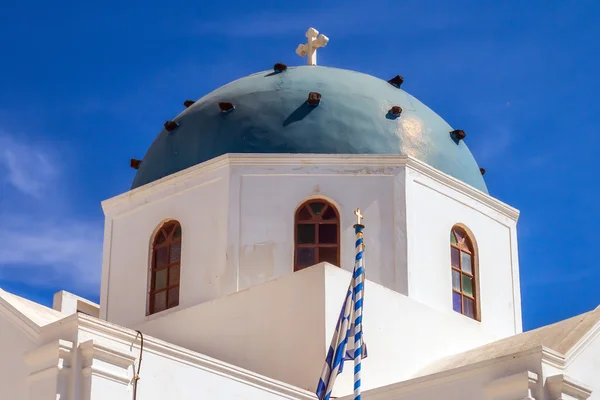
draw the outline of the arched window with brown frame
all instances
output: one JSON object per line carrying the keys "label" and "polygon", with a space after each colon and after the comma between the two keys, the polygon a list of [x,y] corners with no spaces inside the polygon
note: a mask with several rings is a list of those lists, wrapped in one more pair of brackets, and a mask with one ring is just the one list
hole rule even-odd
{"label": "arched window with brown frame", "polygon": [[451,231],[450,238],[451,261],[452,281],[452,294],[453,310],[473,319],[479,320],[478,287],[478,272],[475,247],[473,239],[465,229],[459,226],[454,226]]}
{"label": "arched window with brown frame", "polygon": [[302,204],[297,210],[295,216],[295,240],[294,263],[294,271],[300,270],[312,265],[322,262],[328,262],[336,266],[340,266],[340,221],[338,211],[334,205],[322,199],[311,199]]}
{"label": "arched window with brown frame", "polygon": [[153,314],[179,305],[180,283],[181,253],[182,232],[179,222],[172,220],[164,223],[157,232],[152,243],[151,273],[149,297],[149,304],[148,313]]}

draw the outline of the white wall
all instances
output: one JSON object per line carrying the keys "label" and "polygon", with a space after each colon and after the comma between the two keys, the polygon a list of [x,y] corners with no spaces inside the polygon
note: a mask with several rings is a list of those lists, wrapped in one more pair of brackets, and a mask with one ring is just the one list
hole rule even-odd
{"label": "white wall", "polygon": [[[132,380],[134,371],[141,365],[137,390],[137,398],[146,400],[165,399],[176,399],[180,400],[205,398],[224,399],[291,399],[311,400],[315,397],[311,394],[300,389],[208,356],[152,337],[148,333],[144,334],[144,345],[141,351],[141,338],[130,330],[85,316],[79,314],[77,332],[79,344],[78,354],[83,361],[83,370],[80,366],[71,370],[74,377],[80,381],[81,399],[102,399],[128,400],[132,398],[133,384]],[[239,332],[238,336],[245,345],[251,347],[250,337],[243,338],[243,332]],[[290,363],[294,361],[289,359],[284,369],[290,368]],[[268,358],[270,352],[263,355]]]}
{"label": "white wall", "polygon": [[35,347],[33,341],[26,336],[23,332],[16,327],[14,322],[6,318],[0,312],[0,398],[5,399],[28,399],[29,393],[27,379],[30,372],[23,358],[23,354]]}
{"label": "white wall", "polygon": [[322,267],[314,267],[243,291],[170,314],[161,319],[143,323],[134,327],[144,333],[269,377],[292,384],[310,391],[318,378],[324,357],[325,348],[324,271]]}
{"label": "white wall", "polygon": [[308,198],[322,197],[336,204],[341,217],[342,267],[351,271],[354,251],[353,225],[355,221],[353,212],[359,205],[369,220],[371,243],[370,262],[380,267],[372,270],[369,278],[398,290],[407,286],[399,283],[395,257],[394,213],[404,205],[394,202],[394,176],[404,170],[397,166],[385,168],[342,164],[333,168],[314,165],[269,167],[250,163],[241,165],[224,164],[208,171],[191,169],[107,201],[103,205],[106,216],[101,303],[101,317],[124,326],[131,326],[169,314],[171,310],[146,317],[151,237],[159,224],[168,219],[177,219],[182,225],[182,258],[180,304],[176,309],[183,309],[293,272],[294,215],[297,207]]}
{"label": "white wall", "polygon": [[[346,291],[352,274],[328,264],[320,264],[301,271],[231,295],[168,315],[161,319],[142,323],[134,328],[153,336],[310,391],[315,390]],[[364,364],[365,377],[364,382],[365,388],[378,387],[412,377],[428,364],[442,357],[482,345],[498,339],[498,335],[483,324],[448,310],[442,311],[436,310],[373,282],[367,281],[365,292],[365,306],[364,329],[369,355]],[[352,389],[352,367],[348,365],[336,386],[335,396],[345,394]]]}
{"label": "white wall", "polygon": [[596,400],[600,399],[600,335],[596,329],[592,328],[593,336],[589,342],[584,344],[581,350],[567,366],[565,374],[570,376],[580,382],[584,383],[588,386],[593,389],[592,394],[589,400]]}
{"label": "white wall", "polygon": [[[210,372],[179,361],[148,352],[144,356],[142,378],[139,382],[137,395],[138,399],[162,399],[195,400],[204,398],[211,399],[246,399],[251,400],[256,399],[267,400],[284,398],[279,395],[243,382],[239,382],[228,377]],[[98,399],[109,398],[100,395]]]}
{"label": "white wall", "polygon": [[81,297],[63,290],[54,294],[52,307],[64,315],[70,315],[78,312],[82,312],[93,317],[99,317],[99,305]]}
{"label": "white wall", "polygon": [[[383,386],[411,378],[427,365],[445,356],[457,353],[489,343],[498,339],[498,334],[483,324],[450,310],[437,310],[367,280],[365,288],[363,327],[364,337],[368,350],[368,357],[363,360],[363,386],[364,390]],[[333,268],[326,268],[326,339],[328,343],[333,334],[342,303],[350,281],[350,273]],[[350,363],[338,378],[333,396],[341,396],[351,393],[353,389],[353,369]],[[366,267],[368,273],[369,263]]]}
{"label": "white wall", "polygon": [[[341,256],[342,268],[349,271],[353,268],[355,209],[359,206],[365,216],[368,272],[366,278],[443,312],[452,311],[449,233],[454,223],[462,223],[474,232],[479,249],[482,322],[486,328],[504,336],[520,331],[520,306],[516,236],[516,211],[478,191],[410,158],[398,156],[260,155],[225,155],[105,202],[103,206],[107,216],[101,304],[101,315],[110,321],[126,326],[140,326],[143,322],[158,320],[171,313],[293,273],[294,231],[294,214],[297,207],[308,198],[321,197],[333,202],[340,212],[342,241]],[[146,318],[151,236],[161,221],[176,218],[183,226],[180,306]]]}
{"label": "white wall", "polygon": [[[498,360],[494,363],[472,367],[462,368],[456,371],[448,371],[421,378],[417,378],[371,390],[363,391],[362,398],[366,399],[391,400],[411,400],[415,399],[426,400],[465,400],[510,400],[543,399],[542,376],[540,358],[538,354],[513,357],[515,358]],[[350,400],[354,397],[350,395],[339,400]],[[363,376],[367,375],[366,371]]]}
{"label": "white wall", "polygon": [[294,217],[297,207],[309,198],[324,198],[337,206],[341,220],[341,267],[352,271],[354,259],[354,234],[353,225],[357,222],[353,211],[359,206],[366,218],[370,242],[370,263],[378,266],[371,271],[368,279],[394,287],[395,272],[394,249],[394,210],[403,206],[394,203],[393,188],[395,175],[401,172],[401,168],[382,169],[368,166],[358,170],[355,166],[320,167],[312,165],[295,167],[281,166],[277,168],[256,166],[232,167],[232,181],[239,181],[239,199],[232,198],[231,210],[239,205],[241,218],[238,226],[229,232],[229,244],[234,248],[239,247],[239,290],[292,273],[294,252]]}
{"label": "white wall", "polygon": [[521,309],[519,289],[518,256],[513,242],[516,238],[516,221],[461,193],[437,182],[417,171],[407,169],[407,183],[406,187],[408,224],[407,230],[408,246],[408,268],[409,296],[438,310],[452,310],[452,289],[450,246],[450,231],[455,224],[463,224],[471,231],[475,240],[479,261],[479,295],[481,311],[481,323],[503,337],[521,332]]}
{"label": "white wall", "polygon": [[[235,271],[226,270],[226,244],[228,176],[225,170],[217,170],[180,182],[163,182],[151,191],[137,192],[122,201],[121,210],[105,209],[107,217],[105,240],[109,242],[105,247],[103,266],[103,295],[101,299],[101,315],[109,321],[126,326],[139,323],[146,318],[147,304],[147,295],[149,287],[150,251],[153,235],[162,222],[171,219],[179,220],[182,228],[182,238],[180,303],[176,309],[182,309],[219,296],[235,291]],[[172,310],[150,316],[155,318]]]}

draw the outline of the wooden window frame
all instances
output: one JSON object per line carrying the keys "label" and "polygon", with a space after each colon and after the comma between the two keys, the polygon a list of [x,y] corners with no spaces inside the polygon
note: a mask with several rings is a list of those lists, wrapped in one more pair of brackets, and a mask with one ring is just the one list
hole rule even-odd
{"label": "wooden window frame", "polygon": [[[335,265],[339,267],[340,265],[341,224],[339,211],[335,205],[325,199],[315,198],[303,202],[297,209],[294,216],[294,272],[304,269],[311,266],[302,266],[298,264],[298,248],[315,248],[315,264],[322,262],[319,258],[319,248],[336,248],[336,261]],[[298,225],[315,224],[315,241],[311,244],[302,244],[298,243]],[[319,244],[319,226],[324,224],[337,225],[336,239],[336,243],[325,243]],[[310,206],[312,203],[322,203],[325,205],[318,216],[315,214]],[[330,207],[335,213],[335,219],[325,220],[321,217]],[[300,214],[305,207],[309,212],[312,218],[308,219],[299,219]]]}
{"label": "wooden window frame", "polygon": [[[475,243],[471,234],[464,228],[460,226],[453,226],[450,233],[456,238],[457,244],[450,242],[451,252],[451,271],[456,271],[459,275],[460,291],[455,290],[452,282],[452,292],[461,296],[461,314],[469,318],[480,321],[480,311],[478,297],[479,292],[478,271],[478,261],[475,247]],[[463,275],[472,278],[472,282],[473,297],[463,292]],[[462,265],[463,261],[461,253],[469,254],[471,262],[471,273],[464,270]],[[473,318],[465,313],[464,298],[467,298],[473,301]],[[458,268],[452,264],[452,247],[458,251]],[[454,232],[459,231],[463,238],[463,242],[459,242],[458,237]],[[454,302],[452,306],[454,310]]]}
{"label": "wooden window frame", "polygon": [[[179,222],[175,220],[171,220],[163,223],[157,231],[152,240],[152,250],[150,270],[150,286],[148,294],[148,315],[159,313],[178,306],[180,298],[181,268],[181,249],[182,237],[181,226]],[[155,289],[157,273],[166,269],[167,281],[165,288]],[[156,293],[166,292],[165,297],[165,307],[159,310],[155,310],[154,298]],[[167,247],[166,264],[159,267],[156,266],[158,250]],[[170,262],[172,248],[174,244],[179,244],[179,258]],[[171,270],[179,267],[179,277],[177,283],[171,283]],[[169,297],[172,289],[177,289],[177,299],[169,304]],[[157,243],[161,233],[166,238],[163,242]],[[173,237],[178,228],[180,232],[178,239]]]}

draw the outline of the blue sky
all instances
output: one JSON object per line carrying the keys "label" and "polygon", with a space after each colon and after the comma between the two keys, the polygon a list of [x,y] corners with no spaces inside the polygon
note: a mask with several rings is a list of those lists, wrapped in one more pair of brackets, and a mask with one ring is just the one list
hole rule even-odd
{"label": "blue sky", "polygon": [[519,240],[524,326],[529,329],[588,311],[600,303],[600,269],[596,252],[600,221],[600,183],[593,159],[600,150],[598,127],[600,36],[600,5],[592,1],[419,1],[269,2],[263,1],[191,2],[52,2],[26,1],[2,3],[0,90],[0,287],[49,305],[53,293],[63,288],[98,301],[103,222],[100,201],[128,190],[135,172],[128,167],[129,158],[141,158],[165,121],[181,112],[183,99],[195,99],[236,78],[271,68],[276,61],[294,65],[305,63],[294,52],[310,25],[331,38],[327,48],[319,52],[319,64],[357,70],[387,79],[399,73],[405,77],[403,88],[432,108],[456,128],[467,131],[467,143],[481,166],[487,169],[486,179],[491,195],[521,210]]}

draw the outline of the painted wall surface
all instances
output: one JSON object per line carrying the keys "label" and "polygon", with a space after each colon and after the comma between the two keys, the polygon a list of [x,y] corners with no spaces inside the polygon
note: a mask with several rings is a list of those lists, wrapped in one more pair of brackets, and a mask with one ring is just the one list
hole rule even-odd
{"label": "painted wall surface", "polygon": [[584,383],[588,386],[593,389],[592,394],[589,400],[596,400],[600,399],[600,335],[596,334],[589,342],[583,345],[580,353],[574,357],[573,361],[567,365],[565,374],[570,376],[580,382]]}
{"label": "painted wall surface", "polygon": [[[338,210],[341,220],[341,268],[352,271],[354,259],[354,234],[353,225],[357,222],[353,211],[359,207],[366,216],[370,235],[370,264],[375,265],[369,277],[373,281],[399,289],[395,283],[394,236],[394,210],[402,209],[403,205],[394,202],[394,175],[401,173],[402,168],[387,168],[346,166],[322,167],[308,165],[299,167],[233,167],[232,172],[232,181],[239,181],[240,191],[238,199],[231,198],[239,203],[240,213],[239,226],[229,232],[230,243],[234,248],[239,242],[239,290],[243,289],[293,272],[294,248],[294,218],[297,208],[305,201],[312,198],[322,198],[333,203]],[[230,210],[238,205],[230,204]]]}
{"label": "painted wall surface", "polygon": [[[139,326],[147,321],[157,321],[168,315],[293,273],[294,237],[294,213],[301,203],[312,198],[324,198],[337,206],[341,219],[341,268],[348,271],[353,269],[355,209],[359,206],[365,216],[368,272],[368,279],[442,312],[452,311],[449,233],[454,223],[462,223],[473,232],[479,248],[482,325],[500,337],[520,331],[520,306],[515,221],[495,209],[500,203],[426,166],[418,164],[419,172],[407,164],[408,158],[391,158],[389,162],[382,156],[347,157],[343,156],[242,156],[232,155],[223,157],[179,173],[111,200],[105,205],[106,221],[101,306],[101,316],[112,322],[126,326]],[[183,229],[180,306],[146,317],[151,237],[160,223],[169,219],[178,219]],[[186,332],[184,322],[178,329],[194,338],[196,331]]]}
{"label": "painted wall surface", "polygon": [[0,385],[1,391],[0,398],[5,399],[27,399],[29,395],[29,391],[27,382],[27,378],[30,372],[23,359],[23,354],[35,347],[33,342],[9,320],[0,313]]}
{"label": "painted wall surface", "polygon": [[[121,327],[90,318],[84,327],[77,325],[82,320],[75,315],[62,325],[58,324],[50,329],[42,329],[38,338],[42,345],[33,346],[25,340],[23,332],[15,330],[14,322],[0,316],[1,340],[0,379],[0,399],[61,400],[79,399],[86,400],[128,400],[132,399],[134,366],[139,364],[140,341]],[[312,395],[298,389],[191,351],[146,336],[140,379],[136,398],[145,400],[174,399],[180,400],[204,398],[225,399],[312,399]],[[55,341],[46,342],[54,335],[78,338],[79,348],[73,349],[74,363],[64,363],[57,356]],[[24,354],[28,349],[35,353],[33,370],[28,370],[23,361]]]}
{"label": "painted wall surface", "polygon": [[[112,322],[126,326],[139,323],[146,318],[150,274],[151,244],[155,232],[164,221],[171,219],[179,220],[182,228],[181,279],[179,310],[236,290],[235,289],[234,271],[226,271],[226,243],[228,178],[225,169],[207,173],[194,180],[173,184],[165,181],[156,192],[144,193],[130,201],[140,204],[115,215],[107,216],[103,270],[103,296],[101,300],[101,316]],[[172,310],[167,310],[149,317],[155,318]]]}
{"label": "painted wall surface", "polygon": [[[441,373],[428,377],[419,378],[363,392],[362,398],[384,400],[412,400],[416,399],[431,400],[465,400],[523,400],[544,399],[541,375],[542,368],[538,354],[536,354],[504,360],[477,368],[464,368],[460,371],[450,371]],[[527,371],[533,372],[534,382],[528,382]],[[339,400],[352,400],[353,396],[349,394]],[[363,376],[367,375],[366,370]]]}
{"label": "painted wall surface", "polygon": [[[301,271],[246,290],[135,326],[145,333],[307,390],[314,391],[320,375],[324,360],[350,279],[351,273],[328,264],[320,264]],[[368,280],[366,286],[364,329],[369,355],[364,364],[365,372],[364,388],[379,387],[412,377],[426,365],[442,357],[482,345],[497,339],[499,335],[478,322],[458,314],[451,310],[436,310]],[[334,395],[345,395],[352,387],[352,368],[348,367],[340,377]]]}
{"label": "painted wall surface", "polygon": [[[450,310],[438,310],[367,280],[365,287],[363,326],[364,337],[368,350],[368,357],[363,360],[363,384],[365,390],[387,385],[414,377],[423,368],[435,360],[489,343],[498,339],[498,333],[481,323]],[[333,268],[326,268],[326,339],[328,343],[334,332],[337,318],[351,277],[350,273]],[[353,391],[353,369],[349,364],[336,382],[334,396],[345,396]],[[369,263],[366,267],[368,273]]]}
{"label": "painted wall surface", "polygon": [[[225,375],[221,375],[188,365],[177,360],[170,359],[157,354],[147,353],[144,358],[143,364],[144,370],[143,380],[140,380],[138,388],[138,399],[162,399],[195,400],[204,398],[211,399],[262,399],[267,400],[284,398],[279,395],[243,382],[239,382],[231,379]],[[98,399],[107,398],[98,395]]]}
{"label": "painted wall surface", "polygon": [[[364,332],[370,355],[363,363],[363,398],[376,400],[443,399],[475,399],[498,400],[531,399],[584,399],[588,397],[560,395],[549,384],[551,376],[562,374],[596,390],[600,353],[600,340],[595,326],[569,353],[565,369],[560,368],[561,355],[536,345],[511,354],[423,376],[411,370],[426,365],[443,353],[466,350],[465,343],[476,346],[489,335],[482,325],[452,312],[442,313],[375,283],[367,281],[365,292]],[[334,266],[321,264],[294,274],[209,302],[164,316],[166,320],[177,317],[198,322],[192,311],[212,310],[204,317],[215,317],[202,324],[197,336],[214,344],[221,338],[221,348],[233,345],[243,362],[284,370],[292,377],[300,374],[316,382],[325,351],[323,344],[329,342],[351,274]],[[1,352],[0,372],[1,398],[30,399],[131,399],[133,369],[139,362],[141,340],[134,331],[82,314],[73,314],[28,334],[15,327],[24,320],[0,314]],[[152,337],[147,331],[165,328],[152,321],[147,323],[138,393],[140,399],[194,399],[206,397],[218,399],[314,399],[313,393]],[[334,396],[348,396],[352,391],[352,366],[347,364],[343,374],[337,378]],[[316,288],[322,295],[305,296],[306,287]],[[573,387],[565,384],[563,393],[573,393]],[[306,307],[294,308],[293,303],[303,301]],[[283,305],[273,301],[273,297],[285,299]],[[22,362],[25,355],[28,367]]]}
{"label": "painted wall surface", "polygon": [[99,305],[79,296],[73,294],[63,290],[56,293],[53,298],[53,309],[59,311],[65,315],[70,315],[78,312],[82,312],[90,316],[99,317]]}
{"label": "painted wall surface", "polygon": [[521,312],[518,269],[518,254],[513,242],[516,238],[516,222],[482,204],[425,176],[418,172],[407,168],[407,183],[406,187],[407,205],[408,271],[409,297],[441,311],[452,310],[452,288],[450,242],[450,231],[455,224],[462,224],[470,230],[475,240],[479,264],[479,296],[481,312],[481,323],[488,329],[503,337],[521,332]]}
{"label": "painted wall surface", "polygon": [[[82,400],[99,400],[103,399],[118,400],[127,400],[132,399],[132,385],[124,385],[103,377],[93,376],[95,377],[91,377],[92,382],[87,385],[83,385],[82,396]],[[141,390],[138,390],[138,397],[140,394]]]}
{"label": "painted wall surface", "polygon": [[322,266],[303,270],[295,274],[241,291],[222,298],[169,314],[160,319],[146,322],[134,327],[144,333],[269,377],[311,391],[319,375],[325,349],[325,313],[324,304],[325,288],[324,271]]}
{"label": "painted wall surface", "polygon": [[[300,389],[208,356],[155,338],[145,331],[143,351],[140,346],[141,341],[134,331],[86,316],[79,315],[76,321],[80,356],[83,360],[84,370],[73,368],[72,373],[78,379],[83,399],[131,399],[133,387],[132,380],[134,371],[140,366],[140,354],[142,355],[137,394],[137,398],[146,400],[165,399],[176,399],[180,400],[205,398],[224,399],[292,399],[309,400],[314,398],[311,394]],[[246,346],[255,337],[250,336],[242,339]],[[266,352],[264,356],[268,358],[270,353]],[[84,367],[91,364],[91,368]],[[228,335],[224,334],[225,341]]]}

